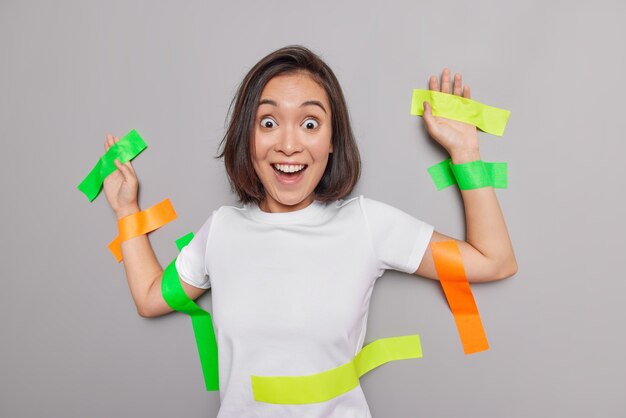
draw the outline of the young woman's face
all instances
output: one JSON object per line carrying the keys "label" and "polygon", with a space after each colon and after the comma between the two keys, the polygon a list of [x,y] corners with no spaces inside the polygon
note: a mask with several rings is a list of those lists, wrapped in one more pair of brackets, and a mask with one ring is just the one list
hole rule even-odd
{"label": "young woman's face", "polygon": [[255,120],[253,139],[253,166],[265,190],[265,198],[259,207],[265,212],[286,212],[301,209],[309,205],[314,199],[314,190],[324,173],[332,147],[331,109],[326,91],[305,72],[276,76],[269,81],[262,92]]}

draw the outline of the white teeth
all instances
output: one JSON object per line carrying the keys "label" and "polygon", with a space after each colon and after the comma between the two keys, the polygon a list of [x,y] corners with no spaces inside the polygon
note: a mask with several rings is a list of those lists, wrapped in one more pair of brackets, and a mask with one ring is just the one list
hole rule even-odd
{"label": "white teeth", "polygon": [[280,171],[288,173],[291,173],[296,172],[301,170],[306,166],[304,165],[292,165],[278,164],[274,164],[274,167]]}

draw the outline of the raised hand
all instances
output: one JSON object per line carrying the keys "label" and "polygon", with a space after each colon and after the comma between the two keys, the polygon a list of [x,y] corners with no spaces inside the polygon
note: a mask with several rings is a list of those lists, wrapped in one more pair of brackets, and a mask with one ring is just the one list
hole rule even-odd
{"label": "raised hand", "polygon": [[[424,111],[423,118],[425,122],[428,133],[440,144],[446,149],[453,159],[467,161],[479,159],[479,146],[476,126],[438,116],[433,116],[431,107],[428,102],[424,102]],[[429,80],[429,89],[435,91],[461,96],[470,99],[470,89],[468,85],[462,86],[462,75],[459,73],[455,74],[453,82],[453,87],[451,92],[450,69],[444,68],[442,74],[440,88],[437,76],[431,76]]]}
{"label": "raised hand", "polygon": [[[106,177],[103,184],[104,192],[108,202],[118,218],[126,216],[139,211],[137,199],[138,195],[138,181],[134,169],[129,161],[123,164],[115,159],[117,170]],[[104,146],[106,151],[117,142],[121,138],[111,135],[107,135]]]}

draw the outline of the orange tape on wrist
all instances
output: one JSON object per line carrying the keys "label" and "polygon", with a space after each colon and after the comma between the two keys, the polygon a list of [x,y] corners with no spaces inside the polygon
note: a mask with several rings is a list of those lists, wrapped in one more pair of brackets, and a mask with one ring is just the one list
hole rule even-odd
{"label": "orange tape on wrist", "polygon": [[465,273],[460,251],[455,241],[445,241],[430,244],[436,269],[447,300],[453,315],[465,354],[471,354],[489,349],[489,345],[471,289]]}
{"label": "orange tape on wrist", "polygon": [[118,220],[118,225],[119,235],[107,246],[113,254],[118,262],[122,261],[121,243],[130,239],[153,231],[174,220],[177,216],[169,199],[166,199],[150,208],[122,218]]}

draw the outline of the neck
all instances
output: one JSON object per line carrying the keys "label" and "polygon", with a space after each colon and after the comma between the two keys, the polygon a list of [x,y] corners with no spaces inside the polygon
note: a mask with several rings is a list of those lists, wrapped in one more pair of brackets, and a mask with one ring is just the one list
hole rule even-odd
{"label": "neck", "polygon": [[309,206],[314,200],[314,196],[309,196],[309,197],[296,204],[292,205],[286,205],[275,200],[266,198],[259,204],[259,208],[264,212],[273,213],[282,213],[291,212],[303,209]]}

